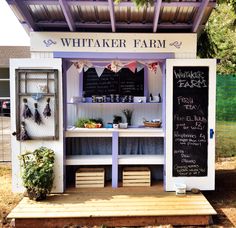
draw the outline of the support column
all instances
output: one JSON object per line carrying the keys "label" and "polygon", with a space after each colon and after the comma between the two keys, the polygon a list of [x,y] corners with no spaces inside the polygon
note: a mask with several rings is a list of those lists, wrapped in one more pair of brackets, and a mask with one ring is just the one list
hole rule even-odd
{"label": "support column", "polygon": [[166,185],[166,61],[162,63],[162,95],[162,126],[164,133],[164,162],[163,171],[163,175],[164,189]]}
{"label": "support column", "polygon": [[118,153],[119,133],[116,131],[115,130],[112,134],[112,188],[118,188]]}

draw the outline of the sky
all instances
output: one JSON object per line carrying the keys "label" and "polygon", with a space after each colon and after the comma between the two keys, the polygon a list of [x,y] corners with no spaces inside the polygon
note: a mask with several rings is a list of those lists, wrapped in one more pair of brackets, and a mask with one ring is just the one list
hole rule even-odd
{"label": "sky", "polygon": [[6,2],[5,0],[0,0],[0,46],[30,46],[30,40],[28,35],[9,6]]}

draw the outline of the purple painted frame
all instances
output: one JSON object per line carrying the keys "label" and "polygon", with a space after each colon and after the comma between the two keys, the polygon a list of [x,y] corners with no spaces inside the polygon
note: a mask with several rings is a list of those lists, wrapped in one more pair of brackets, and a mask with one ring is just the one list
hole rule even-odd
{"label": "purple painted frame", "polygon": [[115,59],[128,60],[132,59],[141,60],[157,60],[162,61],[166,59],[171,59],[175,58],[175,57],[174,53],[127,53],[115,53],[117,52],[110,53],[84,52],[53,52],[53,58],[64,58],[71,59],[78,58],[83,59],[85,58],[91,60],[108,60]]}
{"label": "purple painted frame", "polygon": [[76,26],[72,16],[71,11],[69,8],[69,6],[65,0],[58,0],[64,15],[67,23],[70,30],[71,31],[76,31]]}
{"label": "purple painted frame", "polygon": [[119,133],[116,131],[115,130],[112,134],[112,186],[113,188],[117,188],[118,186],[118,159],[119,147],[118,143],[119,145]]}
{"label": "purple painted frame", "polygon": [[[161,54],[151,53],[101,53],[90,53],[68,52],[54,52],[53,55],[54,58],[64,58],[63,63],[66,60],[77,58],[86,58],[92,60],[104,60],[119,59],[123,60],[136,59],[138,55],[138,60],[157,60],[162,62],[163,85],[163,100],[165,100],[165,59],[170,58],[174,58],[174,53],[165,53]],[[118,169],[119,163],[118,165],[119,142],[119,134],[116,130],[112,134],[112,188],[118,188]],[[67,64],[63,64],[63,68],[66,67],[66,69],[63,69],[63,91],[67,91],[66,84],[65,73],[69,66],[68,62]],[[162,111],[163,125],[165,130],[165,104],[163,101],[162,106]],[[144,69],[145,82],[147,86],[147,82],[147,69]],[[66,107],[66,97],[65,92],[63,93],[64,101],[64,107]],[[145,88],[145,94],[148,94],[148,90]],[[165,175],[163,174],[164,184],[165,182]],[[165,157],[165,147],[164,149],[164,159]],[[66,118],[66,113],[64,117]],[[165,136],[164,139],[165,141]],[[65,157],[65,152],[64,155]]]}

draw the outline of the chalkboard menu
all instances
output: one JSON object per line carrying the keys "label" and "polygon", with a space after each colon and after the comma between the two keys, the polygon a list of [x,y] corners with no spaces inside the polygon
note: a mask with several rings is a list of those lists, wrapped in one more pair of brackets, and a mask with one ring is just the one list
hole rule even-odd
{"label": "chalkboard menu", "polygon": [[209,67],[203,67],[191,66],[189,67],[181,66],[173,67],[173,177],[184,176],[184,177],[193,176],[207,176],[207,161],[208,157],[207,153],[208,141],[208,96],[209,74]]}
{"label": "chalkboard menu", "polygon": [[94,95],[109,95],[113,94],[126,95],[140,96],[144,96],[144,69],[138,72],[133,73],[127,68],[122,68],[117,74],[107,69],[104,70],[103,74],[98,78],[95,68],[89,68],[83,75],[83,90],[86,97],[90,97]]}

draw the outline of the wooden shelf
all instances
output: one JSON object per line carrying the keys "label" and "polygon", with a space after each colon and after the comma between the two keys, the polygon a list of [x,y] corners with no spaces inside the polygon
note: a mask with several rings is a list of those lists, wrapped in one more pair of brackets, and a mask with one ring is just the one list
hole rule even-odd
{"label": "wooden shelf", "polygon": [[114,132],[118,132],[119,133],[119,137],[164,137],[165,135],[163,129],[164,128],[151,128],[139,127],[135,128],[131,127],[131,128],[124,129],[104,128],[71,128],[66,131],[65,134],[66,137],[112,137],[112,133]]}
{"label": "wooden shelf", "polygon": [[74,155],[70,156],[67,156],[66,159],[66,165],[111,165],[112,163],[112,156],[110,155]]}
{"label": "wooden shelf", "polygon": [[119,155],[118,160],[118,164],[121,165],[155,165],[160,165],[164,164],[164,155]]}
{"label": "wooden shelf", "polygon": [[[164,164],[164,155],[119,155],[118,158],[118,164],[121,165],[160,165]],[[112,165],[112,155],[72,155],[66,157],[66,165]]]}

